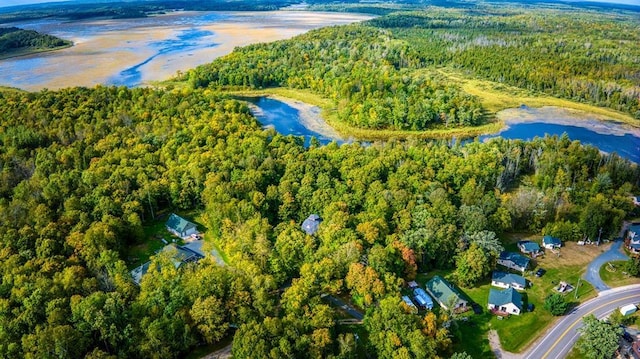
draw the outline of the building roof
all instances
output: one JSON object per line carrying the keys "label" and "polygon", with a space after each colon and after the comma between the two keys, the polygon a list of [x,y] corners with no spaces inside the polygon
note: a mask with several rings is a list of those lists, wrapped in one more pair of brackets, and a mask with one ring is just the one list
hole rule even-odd
{"label": "building roof", "polygon": [[562,243],[560,239],[549,235],[545,235],[543,238],[543,245],[548,245],[546,244],[555,245],[561,245]]}
{"label": "building roof", "polygon": [[503,290],[499,290],[491,288],[489,294],[489,298],[488,303],[496,306],[500,306],[512,303],[516,306],[522,311],[522,298],[521,294],[514,289],[510,288]]}
{"label": "building roof", "polygon": [[414,295],[416,299],[416,300],[420,305],[428,308],[432,308],[433,306],[433,301],[430,296],[426,293],[424,289],[420,288],[416,288],[415,290],[414,288]]}
{"label": "building roof", "polygon": [[517,253],[513,252],[505,252],[507,251],[500,253],[500,259],[503,260],[507,260],[512,262],[518,266],[523,268],[527,267],[530,261],[530,259]]}
{"label": "building roof", "polygon": [[322,219],[316,214],[311,214],[308,218],[304,220],[301,227],[308,235],[313,235],[317,232],[319,225],[322,221]]}
{"label": "building roof", "polygon": [[426,287],[429,291],[435,298],[438,302],[443,303],[448,304],[453,296],[457,302],[462,299],[459,293],[453,286],[440,276],[437,275],[427,282]]}
{"label": "building roof", "polygon": [[196,225],[173,213],[169,217],[166,223],[167,227],[179,233],[183,233],[190,228],[196,228]]}
{"label": "building roof", "polygon": [[515,283],[523,287],[526,287],[526,280],[525,278],[521,276],[516,274],[508,273],[498,271],[494,271],[492,277],[492,281],[509,284]]}
{"label": "building roof", "polygon": [[632,224],[629,228],[629,233],[635,233],[636,236],[640,236],[640,224]]}
{"label": "building roof", "polygon": [[[174,266],[177,268],[187,263],[196,262],[204,257],[204,255],[186,247],[170,244],[163,247],[161,251],[170,253],[171,260]],[[139,285],[142,278],[148,271],[151,261],[148,261],[130,272],[135,283]]]}
{"label": "building roof", "polygon": [[528,253],[536,252],[540,251],[540,247],[536,242],[526,241],[520,241],[519,243],[518,241],[518,246],[523,250]]}

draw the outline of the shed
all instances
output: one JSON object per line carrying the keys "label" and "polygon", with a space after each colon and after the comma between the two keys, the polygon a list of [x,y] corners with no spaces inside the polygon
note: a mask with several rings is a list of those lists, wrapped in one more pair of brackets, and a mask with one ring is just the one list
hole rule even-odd
{"label": "shed", "polygon": [[181,238],[185,238],[197,233],[197,227],[194,223],[190,222],[183,218],[173,213],[169,217],[165,225],[168,231]]}
{"label": "shed", "polygon": [[318,230],[319,226],[319,225],[322,221],[321,217],[316,214],[312,214],[303,221],[302,226],[301,226],[303,231],[309,235],[315,235]]}
{"label": "shed", "polygon": [[498,290],[492,288],[489,293],[488,308],[489,310],[502,313],[520,315],[523,307],[522,295],[513,288],[509,288],[504,290]]}
{"label": "shed", "polygon": [[633,304],[629,304],[620,308],[620,313],[624,316],[629,315],[637,311],[637,306]]}
{"label": "shed", "polygon": [[563,245],[560,239],[549,235],[545,235],[543,238],[542,243],[544,248],[551,249],[559,248]]}

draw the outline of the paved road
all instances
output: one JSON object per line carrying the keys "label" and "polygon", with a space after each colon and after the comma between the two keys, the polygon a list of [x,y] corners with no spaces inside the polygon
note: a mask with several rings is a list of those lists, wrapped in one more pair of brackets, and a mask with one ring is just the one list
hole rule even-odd
{"label": "paved road", "polygon": [[614,241],[609,250],[597,257],[588,265],[587,270],[583,276],[584,279],[593,285],[595,289],[599,292],[610,289],[602,280],[599,274],[601,266],[611,261],[618,260],[627,260],[628,256],[621,251],[623,242],[620,238],[619,240]]}
{"label": "paved road", "polygon": [[364,314],[360,312],[353,307],[343,301],[339,298],[324,293],[321,297],[331,302],[334,306],[339,307],[349,314],[351,316],[356,319],[360,321],[364,319]]}
{"label": "paved road", "polygon": [[588,315],[592,314],[601,319],[619,307],[629,304],[635,304],[640,303],[640,285],[630,285],[600,292],[597,297],[584,303],[555,323],[554,327],[547,332],[532,348],[523,354],[522,358],[527,359],[560,359],[566,357],[579,337],[578,329],[582,326],[582,318]]}

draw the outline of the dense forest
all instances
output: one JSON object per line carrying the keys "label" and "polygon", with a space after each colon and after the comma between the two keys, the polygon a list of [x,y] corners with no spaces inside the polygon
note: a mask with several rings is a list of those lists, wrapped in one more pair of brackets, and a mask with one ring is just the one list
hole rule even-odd
{"label": "dense forest", "polygon": [[0,58],[6,57],[15,54],[22,54],[33,51],[39,51],[49,49],[53,49],[62,47],[71,46],[72,42],[58,38],[54,36],[46,34],[41,34],[32,30],[24,30],[16,27],[4,28],[0,28]]}
{"label": "dense forest", "polygon": [[539,9],[535,11],[519,8],[478,7],[457,9],[430,8],[426,11],[397,13],[379,17],[362,24],[319,29],[289,40],[250,46],[188,72],[184,77],[193,88],[261,88],[277,86],[312,90],[334,101],[339,121],[354,127],[370,129],[418,130],[480,125],[488,118],[479,99],[466,93],[438,69],[445,67],[475,77],[516,86],[536,94],[545,94],[618,110],[640,120],[640,48],[636,45],[640,40],[640,24],[633,15],[621,13],[611,14],[572,10]]}
{"label": "dense forest", "polygon": [[[26,93],[14,91],[0,92],[0,356],[33,358],[180,357],[197,345],[217,342],[237,328],[233,341],[234,358],[364,357],[448,357],[458,336],[444,327],[451,314],[418,316],[405,311],[399,296],[400,287],[418,273],[435,269],[474,268],[464,264],[471,252],[490,254],[500,233],[513,230],[542,231],[569,241],[595,235],[601,226],[607,236],[615,232],[631,205],[626,196],[640,187],[640,169],[633,163],[561,137],[545,138],[529,142],[501,140],[450,146],[446,142],[392,141],[365,146],[357,144],[304,147],[302,140],[262,129],[244,104],[206,89],[155,90],[100,87]],[[220,249],[227,255],[228,266],[220,266],[210,258],[178,271],[165,255],[156,255],[139,288],[133,284],[124,259],[125,248],[144,241],[143,231],[156,212],[196,208]],[[321,298],[325,294],[347,297],[367,310],[363,325],[357,329],[337,323],[342,314]],[[316,237],[302,233],[300,223],[312,212],[324,218]]]}
{"label": "dense forest", "polygon": [[294,39],[244,47],[212,63],[189,71],[185,76],[193,88],[208,87],[216,88],[234,86],[256,88],[283,86],[316,91],[336,102],[339,120],[356,127],[377,129],[422,130],[438,126],[451,127],[477,125],[483,122],[485,118],[481,105],[477,99],[448,84],[445,78],[418,74],[413,70],[421,67],[417,52],[405,42],[393,39],[390,32],[357,25],[318,29],[299,36]]}

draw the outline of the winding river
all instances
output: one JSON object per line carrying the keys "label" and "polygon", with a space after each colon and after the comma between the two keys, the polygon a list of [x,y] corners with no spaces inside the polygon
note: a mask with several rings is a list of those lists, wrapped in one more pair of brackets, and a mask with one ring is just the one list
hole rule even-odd
{"label": "winding river", "polygon": [[[498,117],[506,123],[506,127],[502,131],[495,134],[480,136],[480,140],[486,141],[499,136],[504,138],[529,140],[547,135],[555,135],[560,136],[565,132],[571,140],[577,140],[584,144],[592,145],[604,152],[609,153],[615,152],[621,156],[636,163],[640,163],[640,129],[613,121],[606,121],[589,114],[553,107],[532,108],[524,107],[504,110],[498,113]],[[346,141],[322,121],[319,110],[315,107],[297,102],[265,97],[251,100],[253,113],[260,122],[267,127],[272,127],[280,133],[298,136],[303,136],[307,145],[312,137],[316,137],[323,145],[332,141],[342,143]],[[317,126],[318,122],[325,126]]]}

